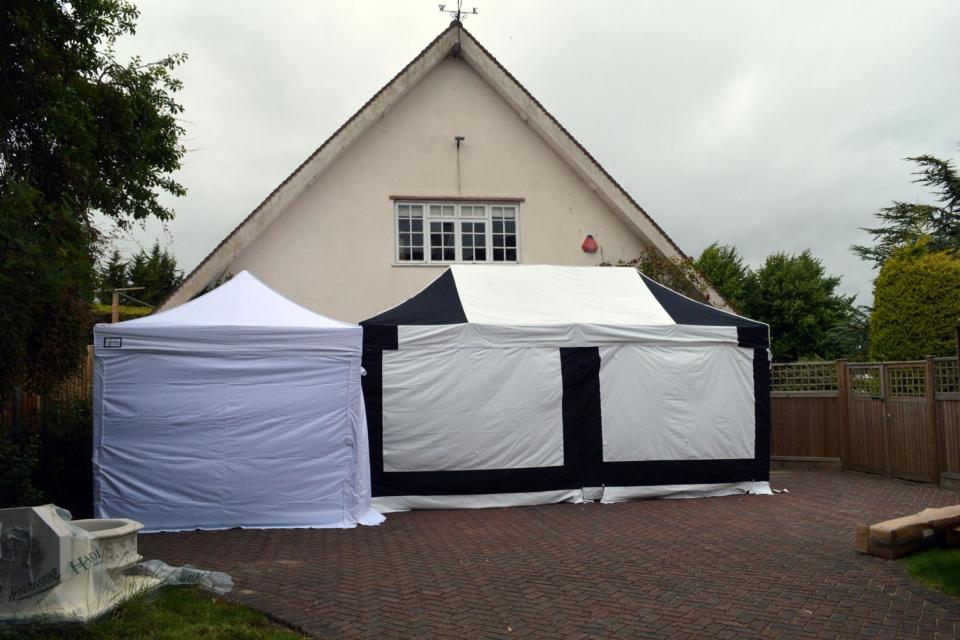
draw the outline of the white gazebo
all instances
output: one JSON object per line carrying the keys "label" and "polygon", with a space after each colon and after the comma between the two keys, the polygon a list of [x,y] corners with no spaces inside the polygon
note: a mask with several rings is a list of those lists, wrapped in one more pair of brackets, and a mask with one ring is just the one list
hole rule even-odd
{"label": "white gazebo", "polygon": [[94,505],[97,518],[126,517],[145,523],[145,531],[202,529],[296,527],[343,527],[378,523],[383,518],[370,509],[370,483],[366,426],[360,383],[362,329],[311,312],[275,292],[245,271],[213,291],[171,310],[127,322],[95,326],[94,415]]}

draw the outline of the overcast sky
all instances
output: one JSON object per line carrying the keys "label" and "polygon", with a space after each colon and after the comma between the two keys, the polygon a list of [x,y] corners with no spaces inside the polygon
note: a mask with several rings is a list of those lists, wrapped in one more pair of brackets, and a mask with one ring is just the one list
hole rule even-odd
{"label": "overcast sky", "polygon": [[[859,227],[871,225],[873,212],[894,200],[931,201],[930,193],[911,182],[911,165],[902,158],[925,153],[956,159],[960,154],[960,3],[951,0],[853,1],[626,1],[622,2],[475,0],[479,13],[464,25],[570,131],[689,255],[695,257],[712,241],[735,245],[753,267],[774,251],[798,252],[808,247],[862,304],[871,303],[872,268],[849,253],[849,244],[869,241]],[[141,0],[138,34],[119,43],[120,57],[138,54],[148,61],[178,51],[190,56],[177,73],[185,85],[179,96],[189,151],[177,178],[189,189],[185,198],[164,198],[177,214],[166,230],[152,224],[119,244],[128,252],[160,238],[189,272],[302,161],[450,23],[433,0],[376,1],[276,0],[272,2]]]}

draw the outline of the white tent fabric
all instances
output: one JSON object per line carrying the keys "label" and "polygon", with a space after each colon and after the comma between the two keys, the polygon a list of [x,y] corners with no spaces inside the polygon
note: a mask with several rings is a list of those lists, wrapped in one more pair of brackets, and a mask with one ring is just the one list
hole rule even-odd
{"label": "white tent fabric", "polygon": [[370,483],[366,426],[360,383],[361,328],[317,315],[278,294],[245,271],[209,293],[171,310],[132,321],[95,326],[94,413],[94,506],[98,518],[128,517],[144,523],[146,531],[202,529],[296,527],[348,527],[379,522],[383,518],[370,509]]}
{"label": "white tent fabric", "polygon": [[471,324],[515,327],[573,325],[651,326],[676,325],[674,321],[632,268],[593,268],[535,265],[517,267],[513,265],[456,265],[451,268],[466,318]]}
{"label": "white tent fabric", "polygon": [[374,374],[363,382],[370,428],[374,505],[381,509],[502,506],[582,499],[620,500],[630,497],[712,495],[743,492],[766,493],[769,468],[768,326],[695,302],[646,278],[633,268],[564,267],[540,265],[455,265],[412,299],[362,323],[365,333],[364,365]]}

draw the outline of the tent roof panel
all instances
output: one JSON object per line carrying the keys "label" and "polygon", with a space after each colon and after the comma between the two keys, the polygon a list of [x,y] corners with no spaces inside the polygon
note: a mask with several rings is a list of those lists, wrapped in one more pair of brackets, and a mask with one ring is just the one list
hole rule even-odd
{"label": "tent roof panel", "polygon": [[366,326],[441,325],[468,323],[495,326],[564,326],[587,325],[647,327],[682,325],[741,327],[766,330],[765,325],[692,300],[657,283],[630,267],[589,267],[534,265],[453,265],[426,288],[403,303],[361,323]]}
{"label": "tent roof panel", "polygon": [[494,325],[557,325],[590,324],[663,326],[675,323],[643,283],[636,269],[533,265],[457,266],[451,268],[466,316],[471,323]]}
{"label": "tent roof panel", "polygon": [[677,324],[707,326],[733,326],[760,329],[768,328],[766,324],[727,312],[712,306],[695,301],[658,283],[647,276],[638,273],[647,288],[666,311]]}
{"label": "tent roof panel", "polygon": [[123,330],[152,330],[164,327],[274,327],[278,328],[353,329],[352,325],[319,315],[295,303],[271,289],[247,271],[243,271],[212,291],[177,307],[141,318],[120,323]]}

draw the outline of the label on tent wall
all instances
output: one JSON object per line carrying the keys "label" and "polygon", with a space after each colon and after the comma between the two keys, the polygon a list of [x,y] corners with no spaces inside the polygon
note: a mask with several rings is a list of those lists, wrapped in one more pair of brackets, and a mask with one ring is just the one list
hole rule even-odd
{"label": "label on tent wall", "polygon": [[383,352],[383,458],[385,471],[443,471],[551,467],[563,465],[562,375],[559,350],[555,348],[509,349],[459,349],[388,351]]}
{"label": "label on tent wall", "polygon": [[604,461],[615,462],[665,460],[745,459],[754,457],[755,431],[755,404],[753,378],[753,350],[729,345],[698,346],[686,348],[640,345],[600,347],[600,379]]}

